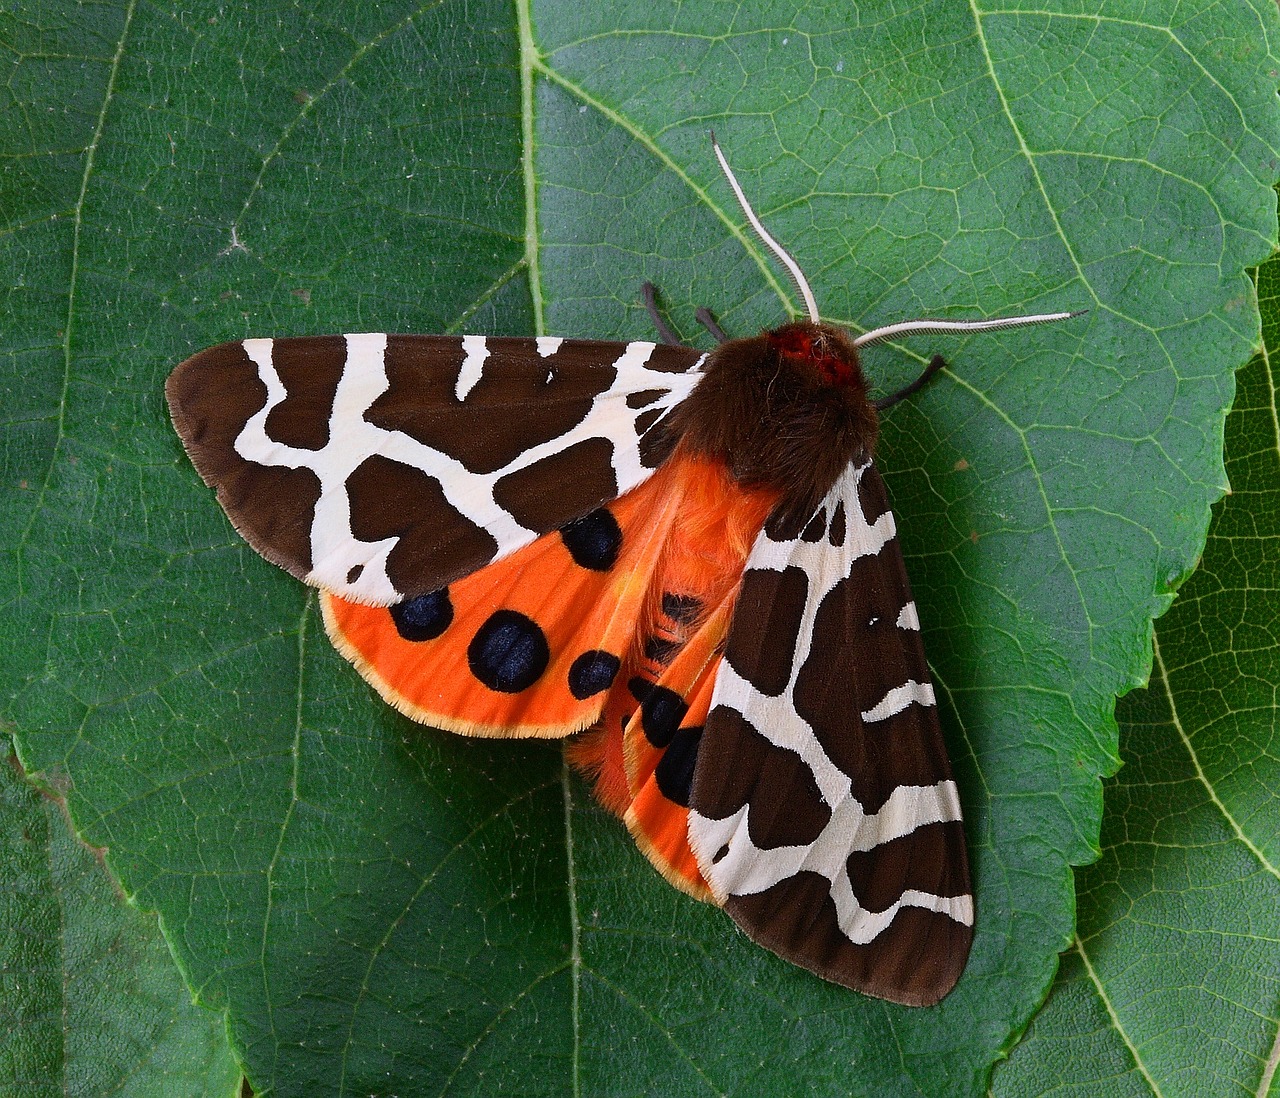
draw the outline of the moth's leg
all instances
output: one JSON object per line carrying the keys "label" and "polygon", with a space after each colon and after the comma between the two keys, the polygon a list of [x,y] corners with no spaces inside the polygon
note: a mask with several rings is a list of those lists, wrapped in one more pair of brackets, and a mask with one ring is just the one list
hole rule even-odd
{"label": "moth's leg", "polygon": [[683,345],[678,337],[665,322],[657,308],[655,297],[655,288],[652,282],[646,280],[642,285],[642,298],[644,306],[657,330],[662,341],[665,345],[679,346]]}
{"label": "moth's leg", "polygon": [[695,314],[697,321],[720,343],[728,342],[729,338],[714,319],[709,309],[705,307],[700,307]]}
{"label": "moth's leg", "polygon": [[924,371],[916,380],[894,393],[873,402],[877,411],[882,411],[914,393],[920,389],[941,369],[945,366],[945,361],[940,354],[935,354]]}

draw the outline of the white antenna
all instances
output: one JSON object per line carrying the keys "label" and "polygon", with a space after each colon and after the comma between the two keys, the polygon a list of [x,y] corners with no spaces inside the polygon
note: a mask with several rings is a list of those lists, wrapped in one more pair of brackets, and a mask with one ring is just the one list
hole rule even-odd
{"label": "white antenna", "polygon": [[899,336],[923,332],[964,332],[987,331],[1049,323],[1082,315],[1089,310],[1024,315],[973,321],[952,321],[936,319],[923,319],[901,322],[874,329],[856,337],[852,341],[855,347],[861,347],[893,339]]}
{"label": "white antenna", "polygon": [[810,320],[815,324],[819,323],[819,316],[814,296],[798,264],[791,256],[767,231],[753,210],[719,146],[712,131],[711,138],[714,152],[725,175],[749,223],[761,240],[775,255],[786,268],[803,299]]}

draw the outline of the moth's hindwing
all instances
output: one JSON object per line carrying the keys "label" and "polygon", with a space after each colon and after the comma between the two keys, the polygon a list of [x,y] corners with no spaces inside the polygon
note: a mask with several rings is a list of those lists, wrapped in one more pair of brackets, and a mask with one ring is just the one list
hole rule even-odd
{"label": "moth's hindwing", "polygon": [[570,759],[594,778],[597,797],[625,821],[639,848],[671,883],[699,899],[712,899],[688,842],[689,795],[714,682],[745,561],[777,495],[739,485],[723,462],[678,452],[636,495],[657,484],[679,510],[667,531],[658,567],[646,597],[646,612],[597,727],[570,748]]}
{"label": "moth's hindwing", "polygon": [[363,603],[384,606],[434,591],[639,485],[667,455],[671,441],[656,423],[693,388],[702,356],[686,347],[554,339],[361,335],[246,340],[205,350],[176,367],[165,387],[175,425],[200,475],[212,487],[235,526],[256,550],[307,583]]}
{"label": "moth's hindwing", "polygon": [[637,677],[627,685],[639,706],[624,723],[624,759],[631,796],[623,817],[636,843],[669,882],[699,899],[715,902],[689,844],[688,822],[691,787],[732,608],[732,598],[726,598],[685,642],[669,664],[651,681],[646,677]]}
{"label": "moth's hindwing", "polygon": [[963,969],[972,937],[973,909],[960,807],[941,733],[916,613],[882,480],[870,463],[848,470],[804,529],[786,529],[771,516],[749,556],[707,720],[691,793],[690,842],[711,891],[749,936],[772,951],[835,982],[911,1006],[933,1004],[951,989]]}
{"label": "moth's hindwing", "polygon": [[622,688],[622,672],[645,613],[661,554],[679,509],[680,495],[672,489],[676,463],[668,463],[646,482],[621,498],[444,587],[388,608],[367,606],[322,593],[324,618],[331,640],[388,702],[422,723],[469,735],[559,737],[583,730],[598,719],[610,694]]}

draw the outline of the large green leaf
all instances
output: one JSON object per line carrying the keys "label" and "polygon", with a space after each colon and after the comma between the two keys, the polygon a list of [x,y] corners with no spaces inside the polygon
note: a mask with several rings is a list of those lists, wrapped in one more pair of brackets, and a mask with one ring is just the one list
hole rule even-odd
{"label": "large green leaf", "polygon": [[[6,705],[27,770],[66,792],[72,818],[141,906],[156,909],[191,987],[222,1010],[254,1086],[283,1093],[971,1093],[1041,1000],[1072,931],[1071,867],[1095,854],[1103,776],[1117,765],[1112,698],[1146,677],[1150,623],[1196,558],[1222,475],[1221,422],[1258,327],[1245,270],[1274,245],[1276,11],[1265,0],[1072,10],[701,3],[688,4],[248,5],[32,5],[0,22],[12,62],[0,124],[0,259],[6,288],[4,497]],[[912,1012],[825,985],[749,944],[719,912],[669,890],[545,745],[469,743],[418,729],[383,708],[327,645],[307,593],[242,546],[180,453],[161,403],[164,374],[194,348],[242,335],[378,329],[623,336],[646,332],[637,285],[653,277],[688,333],[694,305],[711,304],[734,333],[776,322],[784,313],[783,280],[747,237],[706,147],[712,123],[774,232],[801,258],[827,316],[859,327],[910,316],[1089,307],[1089,317],[1051,329],[875,351],[867,365],[886,390],[914,375],[925,352],[944,351],[953,369],[888,419],[880,452],[907,549],[967,814],[978,893],[979,933],[965,978],[940,1008]]]}
{"label": "large green leaf", "polygon": [[1240,390],[1226,429],[1226,462],[1234,492],[1217,509],[1201,564],[1157,629],[1157,655],[1150,687],[1123,699],[1118,708],[1124,769],[1108,787],[1101,860],[1080,873],[1079,934],[1063,965],[1053,997],[1009,1062],[996,1074],[996,1094],[1096,1093],[1104,1079],[1110,1095],[1270,1094],[1280,1054],[1280,761],[1276,750],[1277,686],[1280,682],[1280,604],[1276,549],[1280,542],[1280,426],[1274,365],[1280,345],[1280,259],[1278,254],[1259,269],[1257,280],[1266,346],[1240,375]]}

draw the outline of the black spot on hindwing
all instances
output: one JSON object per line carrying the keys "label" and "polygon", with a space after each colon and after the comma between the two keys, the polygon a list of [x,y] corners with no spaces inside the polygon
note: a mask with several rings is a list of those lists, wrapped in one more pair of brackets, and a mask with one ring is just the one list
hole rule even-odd
{"label": "black spot on hindwing", "polygon": [[664,748],[670,745],[688,709],[683,697],[668,688],[654,685],[646,692],[641,702],[641,728],[649,742],[655,747]]}
{"label": "black spot on hindwing", "polygon": [[621,660],[615,655],[603,650],[591,650],[583,653],[575,659],[568,673],[568,683],[571,694],[578,700],[584,700],[609,688],[612,684],[620,667]]}
{"label": "black spot on hindwing", "polygon": [[561,538],[573,559],[579,566],[596,571],[607,571],[616,561],[622,542],[622,532],[616,519],[607,508],[598,508],[563,527],[560,531]]}
{"label": "black spot on hindwing", "polygon": [[550,650],[543,630],[527,616],[513,610],[503,609],[494,612],[479,629],[468,647],[468,663],[472,673],[481,683],[493,690],[505,693],[516,693],[534,684],[546,669],[550,660]]}
{"label": "black spot on hindwing", "polygon": [[663,753],[654,770],[654,777],[659,789],[668,800],[685,807],[689,806],[691,789],[703,727],[679,728]]}
{"label": "black spot on hindwing", "polygon": [[390,606],[389,611],[400,637],[412,642],[419,642],[434,639],[443,634],[453,620],[454,612],[447,587]]}

